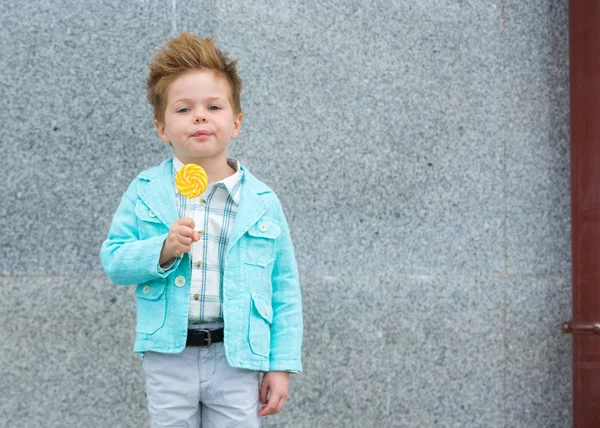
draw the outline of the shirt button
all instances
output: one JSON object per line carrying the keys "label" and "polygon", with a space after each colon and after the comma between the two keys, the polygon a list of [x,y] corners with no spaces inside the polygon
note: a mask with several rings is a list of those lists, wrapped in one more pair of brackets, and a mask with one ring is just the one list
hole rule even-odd
{"label": "shirt button", "polygon": [[156,217],[156,215],[151,209],[148,213],[149,217],[153,217],[152,218]]}
{"label": "shirt button", "polygon": [[203,230],[200,230],[196,232],[200,235],[198,236],[202,236],[204,233],[204,231]]}
{"label": "shirt button", "polygon": [[262,232],[266,232],[267,230],[267,225],[265,223],[261,223],[259,226],[259,230]]}
{"label": "shirt button", "polygon": [[195,295],[194,293],[194,298],[195,300],[199,300],[200,296],[200,294],[196,293]]}
{"label": "shirt button", "polygon": [[200,199],[200,204],[205,204],[206,202],[207,201],[203,198],[204,199]]}
{"label": "shirt button", "polygon": [[201,267],[202,263],[202,261],[197,261],[196,264],[197,267]]}
{"label": "shirt button", "polygon": [[145,285],[142,290],[142,291],[144,294],[148,294],[150,291],[150,287],[149,285]]}
{"label": "shirt button", "polygon": [[178,287],[182,287],[186,284],[186,280],[184,276],[177,276],[175,280],[175,285]]}
{"label": "shirt button", "polygon": [[268,305],[265,309],[265,312],[268,316],[270,312],[270,308]]}

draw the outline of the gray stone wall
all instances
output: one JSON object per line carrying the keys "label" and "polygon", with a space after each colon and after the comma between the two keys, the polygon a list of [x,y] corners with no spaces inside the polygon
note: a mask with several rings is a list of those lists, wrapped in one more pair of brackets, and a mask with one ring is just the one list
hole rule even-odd
{"label": "gray stone wall", "polygon": [[215,37],[219,46],[237,59],[245,86],[242,103],[245,115],[241,136],[231,144],[231,152],[278,193],[288,217],[300,268],[305,312],[304,373],[294,377],[286,412],[264,420],[265,427],[566,427],[571,425],[571,341],[559,334],[559,322],[570,318],[570,231],[567,1],[383,0],[316,1],[158,0],[120,1],[32,0],[21,2],[0,1],[0,124],[0,237],[1,334],[0,339],[0,427],[139,427],[148,424],[140,358],[132,352],[135,313],[132,288],[112,286],[101,270],[98,253],[120,198],[133,176],[171,154],[155,133],[143,90],[148,62],[155,48],[182,30]]}

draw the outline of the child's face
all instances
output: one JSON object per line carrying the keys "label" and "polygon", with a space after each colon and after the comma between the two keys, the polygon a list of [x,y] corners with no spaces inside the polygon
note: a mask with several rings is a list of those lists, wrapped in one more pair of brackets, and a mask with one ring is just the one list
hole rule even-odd
{"label": "child's face", "polygon": [[164,118],[164,123],[155,122],[160,138],[166,143],[171,143],[175,154],[183,163],[194,163],[201,164],[213,160],[226,160],[227,154],[227,145],[230,139],[235,138],[239,135],[242,118],[242,113],[235,117],[229,99],[229,87],[225,80],[215,75],[213,71],[201,70],[193,70],[185,73],[173,82],[167,89],[167,100]]}

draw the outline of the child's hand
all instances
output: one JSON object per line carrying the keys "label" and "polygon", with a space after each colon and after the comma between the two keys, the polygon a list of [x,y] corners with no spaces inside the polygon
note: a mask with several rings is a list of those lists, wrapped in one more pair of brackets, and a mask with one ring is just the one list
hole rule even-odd
{"label": "child's hand", "polygon": [[195,224],[191,217],[184,217],[176,220],[172,225],[167,238],[163,244],[159,260],[159,264],[163,264],[172,258],[179,257],[191,250],[192,243],[199,241],[199,234],[194,230]]}
{"label": "child's hand", "polygon": [[261,404],[266,404],[259,410],[259,416],[266,416],[278,413],[284,408],[289,389],[289,373],[282,371],[274,371],[272,372],[267,372],[263,377],[260,389],[260,400]]}

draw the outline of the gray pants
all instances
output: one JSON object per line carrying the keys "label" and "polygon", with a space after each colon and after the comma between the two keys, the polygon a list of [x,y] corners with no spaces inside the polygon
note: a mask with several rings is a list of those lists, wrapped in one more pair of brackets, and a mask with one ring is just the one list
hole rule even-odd
{"label": "gray pants", "polygon": [[259,391],[260,373],[256,371],[233,368],[226,361],[223,343],[217,343],[208,348],[188,347],[180,354],[168,354],[152,352],[146,352],[142,365],[146,380],[146,387],[151,428],[179,427],[184,428],[231,428],[235,427],[252,428],[259,428]]}

